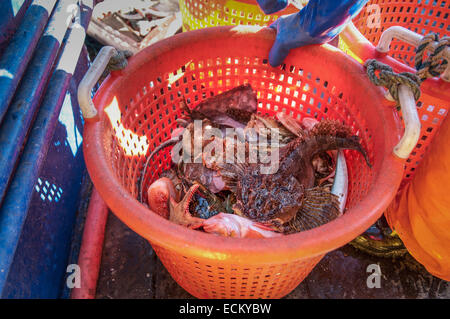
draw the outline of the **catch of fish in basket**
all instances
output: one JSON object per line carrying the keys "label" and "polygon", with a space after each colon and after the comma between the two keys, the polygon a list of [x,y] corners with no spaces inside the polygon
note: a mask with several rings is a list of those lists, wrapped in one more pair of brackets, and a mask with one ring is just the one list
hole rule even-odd
{"label": "catch of fish in basket", "polygon": [[281,111],[274,116],[258,114],[257,109],[258,104],[257,95],[248,83],[211,97],[190,109],[184,100],[181,106],[184,116],[176,120],[179,126],[173,133],[171,138],[160,145],[149,155],[143,172],[144,176],[150,161],[158,152],[167,147],[172,146],[172,165],[145,190],[141,182],[139,197],[153,212],[177,224],[208,233],[229,237],[252,238],[270,238],[308,230],[325,224],[337,218],[343,213],[345,204],[344,191],[337,184],[347,184],[346,176],[341,170],[346,170],[345,159],[340,150],[348,149],[357,151],[363,156],[368,166],[371,166],[367,153],[349,127],[336,120],[324,119],[320,121],[311,117],[295,118]]}

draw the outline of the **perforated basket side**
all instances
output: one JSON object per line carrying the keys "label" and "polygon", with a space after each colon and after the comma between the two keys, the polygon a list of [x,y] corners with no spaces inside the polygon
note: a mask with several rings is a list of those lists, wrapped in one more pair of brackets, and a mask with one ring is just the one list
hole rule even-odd
{"label": "perforated basket side", "polygon": [[[401,26],[422,35],[428,34],[431,32],[436,33],[441,36],[450,34],[450,25],[449,21],[450,5],[447,0],[371,0],[361,12],[353,21],[354,24],[361,34],[374,45],[378,44],[383,31],[392,26]],[[394,39],[391,45],[391,49],[389,55],[405,64],[414,67],[415,48],[407,43]],[[380,21],[375,20],[378,12],[380,16]]]}
{"label": "perforated basket side", "polygon": [[272,15],[265,15],[260,9],[256,1],[234,0],[206,0],[202,1],[196,0],[179,0],[180,10],[182,14],[183,24],[183,30],[185,31],[201,29],[206,27],[210,27],[224,25],[254,25],[265,26],[269,25],[278,19],[282,15],[290,14],[298,11],[298,9],[292,5],[281,11]]}
{"label": "perforated basket side", "polygon": [[[353,33],[350,28],[345,29],[338,44],[340,48],[361,63],[368,58],[379,58],[373,51],[365,50],[363,41],[358,41],[358,39],[364,38],[375,47],[378,43],[382,33],[391,26],[401,26],[423,35],[433,32],[441,36],[450,34],[449,14],[450,10],[450,2],[443,0],[371,0],[361,12],[353,21],[358,33],[353,37],[346,37],[345,33]],[[443,120],[447,116],[450,105],[448,94],[450,90],[450,83],[439,83],[440,90],[434,89],[437,85],[431,81],[425,81],[422,85],[422,95],[417,104],[417,109],[422,126],[421,131],[421,137],[417,145],[406,162],[402,185],[411,180],[414,174]],[[414,68],[415,47],[395,38],[391,45],[391,49],[388,54],[397,61],[406,66]],[[410,69],[405,71],[414,72],[414,69]],[[353,42],[348,44],[349,38]],[[379,20],[376,19],[379,13]]]}
{"label": "perforated basket side", "polygon": [[176,282],[187,291],[198,298],[260,299],[280,298],[288,294],[300,284],[321,259],[323,255],[288,263],[276,262],[269,264],[252,265],[245,261],[241,264],[231,264],[218,260],[193,258],[189,256],[184,256],[154,245],[152,245],[160,260]]}

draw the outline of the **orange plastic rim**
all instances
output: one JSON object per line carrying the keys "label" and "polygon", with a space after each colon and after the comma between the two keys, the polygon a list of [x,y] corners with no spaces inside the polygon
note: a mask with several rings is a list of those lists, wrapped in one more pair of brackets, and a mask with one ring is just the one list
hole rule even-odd
{"label": "orange plastic rim", "polygon": [[[194,296],[205,298],[278,298],[287,294],[299,284],[326,253],[346,244],[364,231],[379,218],[395,194],[400,183],[404,162],[393,155],[393,148],[399,140],[401,123],[392,105],[387,105],[381,89],[373,86],[368,79],[362,66],[339,50],[328,45],[307,47],[292,51],[281,67],[273,68],[265,60],[275,37],[274,30],[257,27],[228,27],[204,29],[180,34],[152,45],[130,59],[128,67],[122,71],[112,73],[104,82],[94,98],[94,102],[99,112],[98,122],[86,122],[84,133],[84,152],[88,170],[95,186],[112,211],[132,229],[150,242],[161,260],[176,281]],[[346,156],[349,173],[349,191],[346,214],[325,225],[308,231],[272,239],[244,239],[220,237],[176,225],[158,216],[136,200],[140,174],[149,150],[170,137],[170,133],[176,126],[175,118],[181,113],[178,106],[183,95],[193,105],[210,96],[244,83],[250,83],[258,94],[259,112],[273,115],[280,111],[287,111],[295,117],[308,116],[337,119],[350,125],[354,133],[359,135],[373,165],[371,170],[357,152],[347,151]],[[145,188],[171,163],[168,149],[152,162],[145,178]]]}
{"label": "orange plastic rim", "polygon": [[259,7],[256,0],[205,0],[201,1],[197,0],[179,0],[180,10],[182,15],[183,25],[183,30],[185,31],[201,29],[207,27],[230,25],[250,25],[267,26],[277,20],[280,16],[298,12],[297,8],[291,4],[283,10],[271,15],[265,15]]}
{"label": "orange plastic rim", "polygon": [[[392,26],[401,26],[423,35],[433,32],[441,36],[448,35],[450,30],[449,18],[450,10],[449,2],[445,0],[435,0],[431,1],[419,0],[371,0],[361,12],[353,21],[354,25],[350,25],[341,33],[339,47],[357,60],[362,63],[368,59],[378,59],[390,65],[398,72],[415,72],[414,65],[415,47],[394,38],[389,56],[378,53],[374,48],[378,43],[383,31]],[[450,84],[440,79],[434,78],[425,81],[421,87],[422,95],[417,104],[417,108],[422,125],[421,138],[406,163],[402,186],[413,178],[416,169],[427,150],[429,144],[433,139],[443,120],[447,116],[450,105]],[[377,10],[380,14],[379,27],[375,25],[374,15]]]}

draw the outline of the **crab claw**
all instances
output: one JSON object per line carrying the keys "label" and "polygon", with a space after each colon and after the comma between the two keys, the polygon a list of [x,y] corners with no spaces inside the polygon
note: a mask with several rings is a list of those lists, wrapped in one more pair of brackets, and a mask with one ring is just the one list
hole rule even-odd
{"label": "crab claw", "polygon": [[190,214],[189,209],[189,205],[191,200],[193,196],[200,186],[201,185],[195,184],[191,187],[190,187],[183,199],[178,203],[171,196],[169,203],[170,212],[169,216],[169,220],[177,224],[193,229],[197,229],[203,225],[204,219],[194,217]]}
{"label": "crab claw", "polygon": [[250,238],[269,238],[282,236],[282,234],[274,232],[272,228],[260,223],[252,221],[246,218],[231,214],[221,213],[203,221],[203,228],[205,232],[227,237]]}

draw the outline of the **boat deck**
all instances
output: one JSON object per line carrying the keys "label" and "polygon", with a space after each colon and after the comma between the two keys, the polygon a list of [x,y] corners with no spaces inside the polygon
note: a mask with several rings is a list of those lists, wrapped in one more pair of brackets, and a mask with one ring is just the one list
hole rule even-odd
{"label": "boat deck", "polygon": [[[415,268],[407,265],[415,264],[408,259],[399,258],[395,260],[375,257],[367,255],[348,245],[340,249],[327,254],[302,283],[285,298],[294,299],[329,298],[450,298],[450,283],[433,277],[417,263]],[[149,243],[126,226],[110,212],[107,222],[104,245],[96,298],[105,299],[127,298],[140,299],[185,299],[194,298],[174,281],[157,257]],[[370,274],[365,271],[370,264],[379,264],[382,273],[381,288],[367,288],[367,279]]]}

